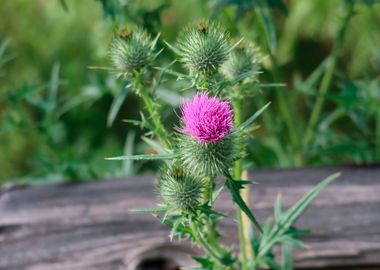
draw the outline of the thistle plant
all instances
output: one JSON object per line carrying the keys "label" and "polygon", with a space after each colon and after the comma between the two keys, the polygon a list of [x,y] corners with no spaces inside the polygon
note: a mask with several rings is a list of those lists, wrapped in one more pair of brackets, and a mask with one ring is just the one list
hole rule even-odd
{"label": "thistle plant", "polygon": [[[148,92],[146,86],[153,85],[157,81],[154,70],[148,70],[156,56],[154,47],[156,40],[151,41],[143,29],[136,32],[125,32],[114,40],[111,46],[111,57],[114,68],[120,71],[122,80],[131,81],[130,87],[141,96],[145,104],[143,115],[148,115],[139,122],[153,137],[150,141],[150,145],[155,147],[158,154],[115,157],[111,160],[122,160],[126,159],[141,160],[145,159],[163,161],[156,183],[156,187],[159,200],[159,207],[146,209],[137,209],[138,211],[152,213],[164,224],[171,228],[170,237],[189,240],[204,250],[204,257],[193,257],[202,266],[196,269],[255,269],[259,267],[269,267],[281,270],[281,263],[291,265],[291,251],[293,247],[305,247],[297,237],[305,235],[305,230],[299,230],[293,225],[305,209],[327,185],[339,175],[332,175],[324,180],[292,207],[284,211],[279,196],[275,204],[275,220],[261,225],[249,207],[246,197],[241,194],[242,189],[247,191],[253,182],[244,177],[243,164],[245,153],[245,140],[254,130],[251,124],[268,108],[269,102],[251,116],[243,119],[243,104],[251,95],[248,91],[262,87],[258,79],[260,59],[254,46],[245,41],[232,44],[226,31],[215,22],[203,21],[197,24],[186,28],[180,35],[175,46],[168,44],[178,55],[188,72],[184,74],[166,67],[157,67],[161,72],[189,82],[195,93],[191,99],[183,100],[178,115],[178,125],[169,132],[165,129],[159,116],[156,98],[153,91]],[[240,246],[239,253],[222,245],[222,236],[218,230],[218,221],[226,216],[215,209],[214,204],[225,187],[231,194],[232,202],[236,205]],[[273,252],[274,245],[281,245],[284,251],[283,262],[276,261]]]}
{"label": "thistle plant", "polygon": [[180,156],[183,166],[196,175],[215,176],[223,174],[233,163],[234,147],[234,141],[231,134],[233,125],[232,121],[233,115],[229,102],[225,101],[221,101],[216,97],[209,98],[207,93],[197,93],[192,101],[184,102],[181,108],[182,114],[181,119],[185,127],[178,129],[183,135],[179,136],[178,147],[182,153]]}

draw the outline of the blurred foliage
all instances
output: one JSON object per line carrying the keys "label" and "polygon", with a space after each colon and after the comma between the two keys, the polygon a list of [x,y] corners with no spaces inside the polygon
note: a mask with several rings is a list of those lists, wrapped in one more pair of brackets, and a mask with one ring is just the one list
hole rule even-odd
{"label": "blurred foliage", "polygon": [[[255,139],[250,142],[248,155],[251,165],[258,167],[283,167],[307,165],[324,165],[348,163],[367,163],[380,161],[380,52],[378,48],[380,41],[380,6],[376,1],[272,0],[263,1],[245,0],[176,1],[162,0],[135,1],[131,0],[83,0],[31,1],[0,1],[0,184],[9,181],[28,181],[32,183],[49,181],[98,179],[121,176],[154,169],[154,163],[140,163],[136,164],[105,161],[103,157],[135,152],[144,153],[152,150],[140,141],[141,131],[132,125],[123,123],[123,119],[138,119],[140,106],[136,97],[129,94],[116,117],[112,127],[107,128],[107,117],[113,98],[119,94],[122,85],[105,72],[89,69],[88,66],[101,66],[108,62],[107,49],[116,27],[131,24],[143,26],[153,35],[162,32],[158,47],[165,47],[163,40],[173,42],[182,27],[195,20],[209,17],[218,20],[235,36],[243,35],[245,39],[254,41],[262,50],[262,55],[268,55],[264,62],[265,75],[260,80],[264,82],[286,83],[286,87],[278,88],[252,89],[252,99],[245,106],[247,116],[269,100],[274,104],[268,113],[264,114],[261,128],[255,131]],[[338,40],[347,3],[355,3],[353,13],[346,26],[341,46],[336,51],[336,63],[316,126],[312,130],[313,139],[306,146],[302,144],[315,101],[320,95],[319,89],[326,71],[325,62],[330,59]],[[166,82],[159,87],[158,94],[165,105],[162,115],[168,127],[175,125],[172,107],[178,106],[181,82]],[[165,49],[158,59],[160,64],[169,64],[173,58],[172,51]]]}

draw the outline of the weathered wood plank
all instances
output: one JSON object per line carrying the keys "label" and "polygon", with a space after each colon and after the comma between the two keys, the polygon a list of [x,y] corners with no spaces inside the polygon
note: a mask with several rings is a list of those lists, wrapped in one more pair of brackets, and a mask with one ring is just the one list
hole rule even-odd
{"label": "weathered wood plank", "polygon": [[[153,175],[131,177],[125,180],[114,180],[91,182],[72,185],[68,184],[30,187],[0,192],[0,269],[132,269],[138,257],[142,254],[154,257],[157,252],[173,257],[180,261],[187,261],[183,254],[190,251],[190,247],[184,243],[169,243],[167,238],[168,230],[148,214],[131,213],[127,209],[154,206],[156,198],[153,186]],[[253,179],[260,183],[252,188],[252,206],[259,219],[263,221],[272,215],[272,206],[278,192],[282,193],[285,206],[289,206],[301,197],[323,178],[337,171],[342,171],[342,177],[324,191],[312,206],[298,222],[298,226],[311,228],[313,233],[304,239],[310,248],[296,252],[296,262],[299,269],[380,269],[380,166],[363,168],[353,167],[315,169],[273,170],[257,170],[251,174]],[[227,243],[236,243],[236,225],[230,221],[224,221],[223,226]],[[233,209],[227,193],[223,193],[216,207],[226,213],[233,214]]]}

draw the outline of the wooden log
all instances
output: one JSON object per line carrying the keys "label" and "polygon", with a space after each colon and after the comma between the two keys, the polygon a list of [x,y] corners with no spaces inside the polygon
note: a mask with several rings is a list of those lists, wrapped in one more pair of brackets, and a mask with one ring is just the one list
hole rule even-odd
{"label": "wooden log", "polygon": [[[134,176],[124,180],[109,180],[69,184],[37,186],[3,190],[0,194],[0,269],[8,270],[31,269],[71,269],[136,269],[141,257],[146,259],[145,268],[140,265],[140,269],[177,269],[172,265],[163,266],[164,260],[159,261],[158,257],[171,258],[174,264],[185,264],[189,262],[188,253],[200,251],[191,247],[185,242],[168,242],[168,229],[162,225],[149,214],[131,213],[128,209],[155,206],[154,175]],[[297,269],[380,269],[380,165],[372,167],[335,167],[318,169],[313,168],[282,170],[258,170],[251,173],[251,179],[260,183],[252,187],[251,206],[261,222],[272,216],[274,201],[278,193],[282,194],[285,207],[292,205],[322,179],[340,170],[343,175],[323,192],[297,223],[298,228],[311,228],[313,234],[303,239],[310,247],[306,250],[298,250],[295,254]],[[237,236],[236,227],[233,221],[223,221],[222,226],[226,243],[237,248]],[[217,203],[218,210],[233,215],[234,209],[230,202],[229,194],[225,191]]]}

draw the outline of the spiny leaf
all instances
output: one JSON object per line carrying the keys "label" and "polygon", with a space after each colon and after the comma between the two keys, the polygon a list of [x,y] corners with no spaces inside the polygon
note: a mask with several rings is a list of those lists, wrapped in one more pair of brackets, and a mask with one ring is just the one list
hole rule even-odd
{"label": "spiny leaf", "polygon": [[316,186],[306,195],[286,212],[284,216],[284,226],[288,227],[288,228],[295,223],[295,222],[303,212],[313,201],[325,187],[341,175],[340,174],[339,172],[328,177]]}
{"label": "spiny leaf", "polygon": [[305,249],[309,247],[306,244],[299,240],[295,238],[288,235],[284,235],[279,241],[285,245],[291,245],[295,247],[296,248]]}
{"label": "spiny leaf", "polygon": [[203,258],[192,256],[193,259],[201,265],[201,267],[195,267],[187,268],[185,269],[198,270],[210,270],[214,269],[214,263],[207,258]]}
{"label": "spiny leaf", "polygon": [[107,160],[124,160],[128,159],[137,160],[160,160],[173,159],[178,155],[174,153],[169,153],[167,154],[144,154],[140,155],[124,156],[113,157],[105,158]]}
{"label": "spiny leaf", "polygon": [[199,209],[202,212],[210,216],[214,215],[215,216],[223,217],[227,217],[227,216],[214,210],[213,211],[211,207],[207,205],[202,205],[204,206],[200,206]]}
{"label": "spiny leaf", "polygon": [[176,220],[175,221],[173,224],[169,237],[170,241],[173,241],[173,239],[177,233],[177,231],[180,225],[182,225],[182,221],[180,218]]}
{"label": "spiny leaf", "polygon": [[258,229],[262,233],[262,229],[259,223],[242,198],[239,191],[240,190],[239,186],[232,178],[228,177],[227,176],[226,185],[229,190],[230,190],[232,197],[234,201],[253,223]]}
{"label": "spiny leaf", "polygon": [[307,194],[293,206],[285,212],[282,218],[280,223],[278,223],[270,233],[266,234],[264,239],[263,237],[263,243],[260,249],[258,256],[264,256],[272,248],[275,243],[279,241],[282,236],[287,232],[296,221],[303,212],[308,207],[324,188],[338,177],[341,176],[339,172],[328,177],[321,182],[316,186]]}

